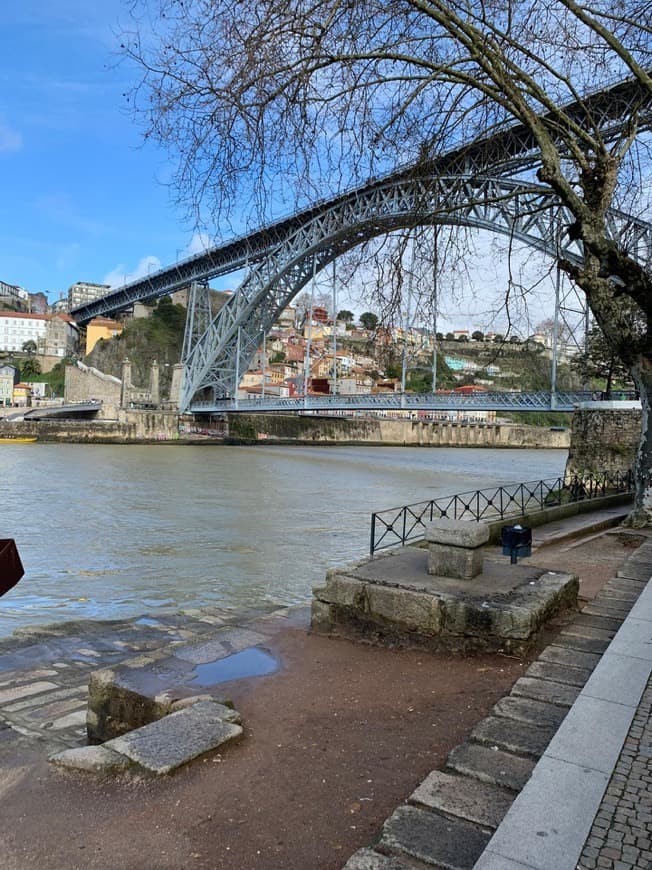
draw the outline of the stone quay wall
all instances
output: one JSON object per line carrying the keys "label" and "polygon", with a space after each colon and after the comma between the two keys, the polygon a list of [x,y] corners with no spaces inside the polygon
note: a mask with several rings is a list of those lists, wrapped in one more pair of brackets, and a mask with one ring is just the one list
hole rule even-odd
{"label": "stone quay wall", "polygon": [[391,446],[543,448],[567,449],[571,443],[569,431],[507,424],[421,421],[359,418],[346,418],[243,413],[239,414],[227,414],[228,434],[231,439],[246,441],[279,441],[303,443],[320,443],[343,444],[358,443]]}
{"label": "stone quay wall", "polygon": [[20,423],[12,423],[10,428],[6,428],[7,435],[14,437],[37,437],[39,441],[47,442],[102,443],[143,443],[179,441],[178,416],[175,412],[130,410],[119,412],[119,419],[115,421],[59,420],[24,421]]}
{"label": "stone quay wall", "polygon": [[641,434],[641,411],[633,409],[623,410],[610,409],[600,410],[581,409],[574,412],[572,419],[569,454],[566,469],[567,474],[590,472],[626,472],[633,466]]}

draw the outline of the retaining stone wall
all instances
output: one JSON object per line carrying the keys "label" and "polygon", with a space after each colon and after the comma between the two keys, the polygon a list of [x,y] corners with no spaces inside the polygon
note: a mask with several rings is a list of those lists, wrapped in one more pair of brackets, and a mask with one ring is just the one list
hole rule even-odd
{"label": "retaining stone wall", "polygon": [[566,467],[566,474],[587,472],[618,471],[626,472],[633,466],[641,432],[641,410],[613,410],[578,410],[573,413],[569,454]]}
{"label": "retaining stone wall", "polygon": [[548,448],[567,449],[570,442],[569,432],[533,427],[498,424],[475,424],[451,422],[436,423],[406,420],[371,419],[294,416],[274,414],[227,414],[230,438],[245,440],[273,440],[318,443],[362,443],[382,445],[404,445],[442,447],[471,447]]}

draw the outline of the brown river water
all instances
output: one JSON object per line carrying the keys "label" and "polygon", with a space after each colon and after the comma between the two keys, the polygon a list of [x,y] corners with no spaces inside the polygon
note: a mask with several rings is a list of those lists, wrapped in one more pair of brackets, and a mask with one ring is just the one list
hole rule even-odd
{"label": "brown river water", "polygon": [[290,604],[309,600],[311,588],[322,581],[327,568],[367,554],[372,511],[503,483],[537,480],[563,474],[566,450],[518,450],[473,448],[297,447],[77,445],[37,444],[0,445],[0,537],[16,538],[26,576],[0,600],[0,638],[22,625],[90,618],[114,619],[189,607],[216,606],[237,610],[258,604]]}

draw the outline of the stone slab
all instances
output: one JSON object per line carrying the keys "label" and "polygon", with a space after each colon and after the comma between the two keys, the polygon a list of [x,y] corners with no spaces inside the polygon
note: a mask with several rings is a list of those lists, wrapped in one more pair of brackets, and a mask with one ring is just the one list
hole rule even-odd
{"label": "stone slab", "polygon": [[49,681],[37,681],[35,682],[0,690],[0,706],[37,694],[52,690],[59,689],[58,685]]}
{"label": "stone slab", "polygon": [[465,742],[454,748],[449,754],[447,761],[447,767],[463,775],[470,776],[485,782],[516,791],[520,791],[528,780],[536,764],[531,760],[515,756],[500,750],[494,750],[472,742]]}
{"label": "stone slab", "polygon": [[588,625],[616,632],[619,628],[623,620],[619,618],[594,615],[582,612],[573,620],[573,625]]}
{"label": "stone slab", "polygon": [[356,852],[341,870],[413,870],[414,865],[410,863],[409,865],[394,856],[389,857],[381,854],[370,849],[365,848]]}
{"label": "stone slab", "polygon": [[652,622],[645,620],[630,617],[623,625],[610,645],[610,653],[642,659],[652,662]]}
{"label": "stone slab", "polygon": [[470,777],[454,775],[441,771],[432,771],[408,799],[409,803],[422,805],[450,816],[457,817],[489,829],[495,829],[502,820],[513,801],[515,796],[513,792]]}
{"label": "stone slab", "polygon": [[104,746],[129,758],[144,768],[156,774],[165,774],[241,735],[243,730],[241,726],[226,722],[216,713],[216,705],[209,701],[203,701],[189,708],[181,710],[107,742]]}
{"label": "stone slab", "polygon": [[510,867],[515,863],[539,870],[568,870],[575,867],[608,781],[608,776],[602,772],[581,767],[552,758],[544,757],[539,763],[532,777],[514,803],[489,843],[479,867]]}
{"label": "stone slab", "polygon": [[520,677],[511,689],[511,695],[526,697],[551,703],[560,706],[571,707],[581,691],[578,687],[562,685],[551,681],[526,677]]}
{"label": "stone slab", "polygon": [[589,670],[593,670],[600,661],[601,656],[596,654],[582,652],[553,644],[551,644],[542,651],[539,657],[539,661],[545,661],[557,664],[573,666]]}
{"label": "stone slab", "polygon": [[435,813],[409,806],[400,806],[384,825],[380,845],[390,850],[402,852],[418,860],[435,866],[465,870],[470,870],[481,854],[489,841],[489,835],[477,827],[467,822],[446,818]]}
{"label": "stone slab", "polygon": [[426,542],[439,544],[459,548],[474,549],[482,546],[489,541],[490,533],[489,527],[485,523],[450,519],[442,517],[435,519],[426,525],[424,535]]}
{"label": "stone slab", "polygon": [[610,641],[605,639],[598,639],[587,637],[564,631],[557,636],[555,643],[580,652],[587,652],[602,655],[609,645]]}
{"label": "stone slab", "polygon": [[557,726],[526,723],[500,717],[488,716],[473,729],[470,739],[492,748],[496,747],[507,752],[525,756],[535,759],[539,758],[545,751],[557,730]]}
{"label": "stone slab", "polygon": [[557,729],[567,714],[567,709],[556,705],[524,697],[510,695],[500,699],[492,709],[492,715],[513,719],[534,725],[542,725]]}
{"label": "stone slab", "polygon": [[50,756],[49,761],[56,766],[69,769],[100,773],[112,773],[129,768],[133,764],[129,758],[104,746],[85,746],[66,750]]}
{"label": "stone slab", "polygon": [[208,663],[265,642],[266,636],[253,630],[244,628],[228,628],[219,631],[208,641],[180,646],[175,649],[174,654],[176,658],[194,665]]}
{"label": "stone slab", "polygon": [[582,695],[577,700],[565,719],[562,727],[552,739],[545,756],[568,762],[581,767],[600,771],[610,776],[620,753],[624,739],[629,728],[635,708]]}
{"label": "stone slab", "polygon": [[529,667],[524,676],[556,682],[581,688],[584,686],[591,675],[592,671],[587,669],[553,663],[548,661],[535,661]]}
{"label": "stone slab", "polygon": [[603,657],[600,663],[587,682],[582,693],[583,696],[612,701],[619,704],[636,707],[645,688],[650,674],[650,662],[629,656],[616,654],[610,649]]}
{"label": "stone slab", "polygon": [[598,627],[579,624],[575,622],[559,633],[558,642],[561,637],[563,643],[564,639],[568,637],[577,637],[592,640],[599,640],[609,642],[613,637],[618,629],[607,629]]}

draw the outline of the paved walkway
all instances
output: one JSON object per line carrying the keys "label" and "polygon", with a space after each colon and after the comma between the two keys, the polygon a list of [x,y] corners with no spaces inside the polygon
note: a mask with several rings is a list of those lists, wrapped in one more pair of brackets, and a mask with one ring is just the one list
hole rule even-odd
{"label": "paved walkway", "polygon": [[378,843],[353,855],[344,870],[404,870],[415,866],[475,870],[563,870],[652,868],[652,582],[652,538],[648,538],[595,598],[555,640],[463,744],[451,751],[444,771],[434,771],[386,822]]}
{"label": "paved walkway", "polygon": [[[523,867],[538,870],[561,870],[577,868],[652,868],[652,763],[652,739],[650,674],[652,670],[652,585],[646,580],[652,576],[652,541],[646,542],[619,572],[620,595],[616,595],[617,584],[613,584],[610,601],[596,600],[601,614],[630,611],[526,783],[475,866],[479,870],[516,870]],[[640,595],[624,592],[629,584],[643,583]]]}

